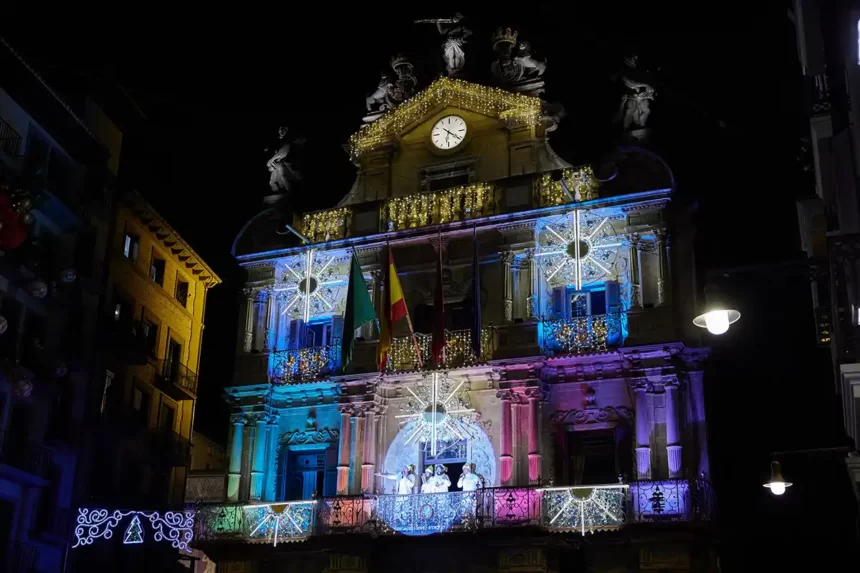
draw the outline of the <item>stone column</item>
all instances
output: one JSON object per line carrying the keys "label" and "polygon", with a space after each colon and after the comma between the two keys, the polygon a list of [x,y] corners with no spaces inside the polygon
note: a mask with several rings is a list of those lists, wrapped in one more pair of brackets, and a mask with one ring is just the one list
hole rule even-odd
{"label": "stone column", "polygon": [[642,309],[641,276],[640,262],[641,246],[641,236],[637,233],[632,233],[628,235],[628,243],[630,246],[630,269],[631,303],[631,308],[636,309]]}
{"label": "stone column", "polygon": [[264,483],[264,490],[263,499],[267,501],[272,501],[276,499],[276,491],[277,477],[274,470],[278,466],[277,462],[279,439],[279,430],[278,418],[275,414],[268,418],[267,431],[267,457],[265,466],[267,471],[267,478]]}
{"label": "stone column", "polygon": [[256,501],[262,499],[265,475],[266,434],[266,420],[264,416],[260,415],[255,418],[255,425],[254,440],[251,464],[251,470],[250,499]]}
{"label": "stone column", "polygon": [[350,450],[350,442],[351,426],[350,428],[351,409],[344,408],[340,410],[341,416],[341,424],[339,442],[338,462],[337,473],[337,495],[347,495],[349,491]]}
{"label": "stone column", "polygon": [[528,443],[529,453],[528,452],[529,485],[535,485],[540,483],[541,477],[542,457],[540,449],[540,403],[542,392],[537,388],[533,388],[528,390],[526,394],[528,398]]}
{"label": "stone column", "polygon": [[635,400],[636,438],[637,445],[636,450],[637,472],[638,479],[650,479],[650,460],[651,456],[650,441],[650,432],[648,411],[648,403],[646,389],[646,385],[638,385],[634,388]]}
{"label": "stone column", "polygon": [[526,252],[526,261],[528,276],[527,318],[527,320],[537,320],[537,315],[536,277],[537,277],[536,261],[534,257],[535,249],[528,249]]}
{"label": "stone column", "polygon": [[670,285],[666,282],[666,240],[667,234],[665,229],[657,229],[655,232],[655,244],[658,257],[658,267],[657,290],[658,306],[665,305],[668,301],[668,294],[667,289]]}
{"label": "stone column", "polygon": [[512,402],[513,394],[509,391],[501,391],[497,393],[497,397],[501,399],[501,425],[500,448],[500,483],[504,486],[510,485],[512,474],[513,465],[512,448],[513,437],[512,432]]}
{"label": "stone column", "polygon": [[235,502],[239,500],[243,446],[243,438],[245,419],[244,415],[240,414],[232,417],[233,429],[231,444],[228,474],[227,499],[230,501]]}
{"label": "stone column", "polygon": [[276,295],[273,288],[267,289],[266,308],[266,326],[264,344],[264,350],[267,352],[272,352],[275,348],[276,339],[275,338],[275,333],[277,316],[277,306]]}
{"label": "stone column", "polygon": [[375,435],[376,417],[374,411],[370,410],[365,413],[363,458],[361,482],[361,489],[363,493],[373,493],[373,488],[375,468]]}
{"label": "stone column", "polygon": [[244,338],[243,339],[243,351],[247,353],[251,352],[253,343],[254,313],[255,306],[254,302],[256,297],[256,289],[244,289],[244,294],[246,298]]}
{"label": "stone column", "polygon": [[512,251],[501,251],[499,254],[502,265],[503,310],[505,322],[512,322],[513,318],[513,291],[512,266],[514,255]]}
{"label": "stone column", "polygon": [[681,439],[679,425],[679,411],[678,386],[677,382],[665,384],[666,432],[669,478],[678,478],[682,476],[682,452]]}

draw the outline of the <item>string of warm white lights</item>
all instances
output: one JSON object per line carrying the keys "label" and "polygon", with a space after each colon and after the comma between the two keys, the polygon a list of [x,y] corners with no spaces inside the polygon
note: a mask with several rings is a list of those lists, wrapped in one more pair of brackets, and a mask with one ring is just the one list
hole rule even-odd
{"label": "string of warm white lights", "polygon": [[350,225],[352,214],[352,210],[348,207],[338,208],[308,213],[303,216],[301,223],[301,231],[303,235],[309,239],[311,243],[316,243],[320,242],[345,238]]}
{"label": "string of warm white lights", "polygon": [[425,117],[439,106],[452,106],[471,110],[501,119],[513,125],[536,125],[541,118],[542,104],[539,98],[508,92],[501,89],[474,84],[460,80],[444,77],[435,81],[426,89],[371,123],[366,125],[350,138],[350,151],[353,159],[380,146],[386,139],[401,132],[412,123]]}
{"label": "string of warm white lights", "polygon": [[612,319],[620,321],[619,316],[601,314],[596,315],[544,321],[544,329],[543,333],[545,345],[551,348],[561,349],[569,353],[577,353],[585,351],[603,351],[607,349],[607,342],[609,329],[607,319],[607,315]]}
{"label": "string of warm white lights", "polygon": [[496,203],[495,196],[496,186],[486,183],[473,183],[436,192],[413,195],[388,199],[383,205],[382,213],[387,231],[392,231],[471,219],[494,213]]}
{"label": "string of warm white lights", "polygon": [[560,180],[554,180],[551,174],[544,174],[541,178],[539,184],[540,206],[552,206],[594,199],[598,197],[599,182],[594,175],[591,166],[563,169]]}

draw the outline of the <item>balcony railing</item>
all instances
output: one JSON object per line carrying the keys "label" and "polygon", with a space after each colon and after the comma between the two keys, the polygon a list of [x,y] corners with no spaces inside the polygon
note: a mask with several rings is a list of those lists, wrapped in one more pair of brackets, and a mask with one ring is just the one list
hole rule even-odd
{"label": "balcony railing", "polygon": [[273,354],[273,358],[271,379],[273,383],[280,385],[315,380],[332,373],[340,358],[340,344],[334,345],[278,351]]}
{"label": "balcony railing", "polygon": [[155,369],[157,374],[161,379],[183,391],[191,397],[196,397],[197,393],[198,375],[183,364],[166,360],[150,359],[149,361]]}
{"label": "balcony railing", "polygon": [[0,153],[5,153],[12,156],[18,156],[19,154],[22,137],[7,123],[4,120],[0,119]]}
{"label": "balcony railing", "polygon": [[385,201],[382,208],[383,231],[394,231],[467,220],[483,217],[495,213],[497,201],[496,196],[498,190],[496,186],[488,183],[474,183],[435,192],[392,198]]}
{"label": "balcony railing", "polygon": [[0,464],[4,464],[26,472],[38,477],[45,477],[52,463],[53,454],[50,450],[39,444],[13,440],[8,432],[0,431]]}
{"label": "balcony railing", "polygon": [[608,314],[558,319],[546,319],[541,321],[544,351],[551,354],[576,354],[586,352],[604,351],[613,346],[620,345],[623,340],[626,317],[626,313],[613,313]]}
{"label": "balcony railing", "polygon": [[222,502],[226,500],[226,486],[227,476],[223,471],[219,473],[209,472],[193,472],[188,475],[186,483],[185,499],[186,503],[208,502]]}
{"label": "balcony railing", "polygon": [[418,535],[447,532],[530,527],[549,531],[582,533],[617,530],[632,524],[662,522],[707,522],[713,519],[713,496],[709,485],[703,481],[668,480],[656,482],[547,488],[525,487],[489,488],[470,492],[400,495],[372,495],[327,497],[316,500],[245,505],[228,504],[200,505],[198,509],[198,539],[211,541],[228,540],[243,542],[274,542],[301,541],[313,535],[353,534],[389,535],[393,534]]}
{"label": "balcony railing", "polygon": [[[444,367],[453,368],[474,365],[491,359],[496,346],[495,330],[491,327],[482,328],[481,360],[476,358],[471,345],[471,330],[462,330],[446,331],[446,346]],[[432,367],[433,363],[431,348],[432,335],[416,333],[417,350],[416,344],[410,336],[393,339],[389,371],[411,371],[420,369],[418,354],[420,349],[421,363],[425,369]]]}

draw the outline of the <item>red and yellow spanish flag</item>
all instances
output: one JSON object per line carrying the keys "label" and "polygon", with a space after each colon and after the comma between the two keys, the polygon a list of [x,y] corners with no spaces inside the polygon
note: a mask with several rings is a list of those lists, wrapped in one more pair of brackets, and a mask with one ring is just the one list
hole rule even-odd
{"label": "red and yellow spanish flag", "polygon": [[406,303],[394,262],[393,254],[389,247],[389,263],[384,292],[377,357],[379,372],[384,371],[387,365],[390,349],[392,345],[392,330],[395,322],[405,317],[409,323],[410,334],[413,334]]}

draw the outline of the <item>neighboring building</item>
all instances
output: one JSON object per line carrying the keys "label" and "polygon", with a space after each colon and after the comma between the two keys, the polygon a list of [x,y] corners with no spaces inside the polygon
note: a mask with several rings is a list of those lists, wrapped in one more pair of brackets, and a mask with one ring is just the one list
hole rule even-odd
{"label": "neighboring building", "polygon": [[0,37],[0,251],[0,481],[0,571],[62,571],[75,520],[75,477],[80,464],[84,434],[81,430],[92,363],[103,272],[103,260],[110,221],[111,183],[117,171],[100,138],[112,137],[118,152],[122,135],[91,101],[76,113],[50,86]]}
{"label": "neighboring building", "polygon": [[[283,226],[288,217],[276,194],[268,198],[269,207],[250,221],[235,240],[234,255],[248,274],[234,383],[226,390],[231,404],[229,463],[218,493],[197,506],[197,548],[226,571],[554,571],[575,566],[584,570],[717,571],[704,395],[703,349],[692,324],[695,296],[691,228],[682,209],[672,209],[674,179],[667,165],[655,154],[633,144],[619,148],[611,163],[599,169],[567,164],[548,145],[558,120],[540,98],[513,92],[541,93],[541,62],[520,81],[502,89],[441,77],[397,106],[415,80],[401,57],[391,62],[400,79],[383,99],[394,109],[365,118],[370,123],[350,138],[349,151],[359,171],[355,184],[335,208],[304,215],[297,226],[309,243],[302,245]],[[372,324],[359,329],[352,363],[340,363],[351,257],[357,257],[378,315],[384,309],[391,251],[417,337],[413,341],[403,320],[395,324],[395,337],[385,373],[376,372],[377,330]],[[437,279],[444,293],[447,351],[440,368],[433,368],[430,333],[437,315]],[[432,493],[421,493],[423,469],[442,465],[451,483]],[[514,78],[517,67],[501,51],[492,71],[502,80]],[[480,315],[481,357],[474,352],[471,325]],[[509,29],[494,40],[494,46],[517,43]],[[279,186],[277,161],[273,167],[273,190]],[[416,468],[413,479],[400,474],[405,467]]]}
{"label": "neighboring building", "polygon": [[192,436],[191,455],[191,464],[190,469],[192,472],[203,471],[211,471],[224,470],[226,467],[226,452],[223,446],[215,442],[199,432],[194,431]]}
{"label": "neighboring building", "polygon": [[[860,167],[860,142],[857,137],[857,123],[860,116],[860,10],[853,2],[839,1],[795,0],[791,15],[797,34],[798,55],[807,86],[811,153],[810,162],[815,174],[815,197],[798,202],[798,209],[803,247],[811,258],[817,259],[820,266],[829,270],[829,278],[813,282],[813,299],[820,343],[831,347],[836,378],[836,393],[841,396],[846,434],[852,438],[856,448],[860,443],[860,274],[860,198],[857,174]],[[860,501],[860,457],[851,454],[846,460]]]}

